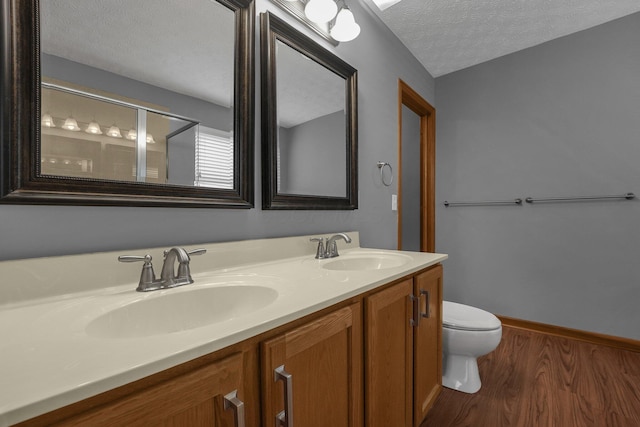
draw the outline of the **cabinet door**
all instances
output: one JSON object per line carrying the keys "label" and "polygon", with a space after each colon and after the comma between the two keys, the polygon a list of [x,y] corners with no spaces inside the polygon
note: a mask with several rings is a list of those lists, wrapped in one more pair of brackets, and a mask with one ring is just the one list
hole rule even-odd
{"label": "cabinet door", "polygon": [[[360,304],[357,303],[331,313],[309,323],[262,343],[261,347],[262,363],[262,376],[263,426],[327,427],[362,426],[362,321]],[[285,392],[290,400],[285,403]],[[288,385],[285,376],[289,376]],[[276,378],[276,369],[279,373]]]}
{"label": "cabinet door", "polygon": [[437,266],[419,275],[414,278],[414,294],[419,297],[419,318],[414,333],[414,425],[419,426],[436,399],[441,389],[442,375],[442,266]]}
{"label": "cabinet door", "polygon": [[[243,353],[236,353],[224,359],[171,379],[145,390],[131,394],[113,402],[80,414],[55,425],[66,426],[112,426],[143,427],[154,426],[173,427],[184,426],[197,427],[212,426],[221,427],[244,426],[243,404],[240,408],[229,404],[225,405],[225,395],[230,403],[241,404],[232,398],[231,393],[236,390],[236,399],[242,399],[243,367]],[[227,411],[224,406],[230,406]]]}
{"label": "cabinet door", "polygon": [[409,279],[366,298],[366,322],[367,326],[366,347],[366,413],[365,418],[367,427],[408,427],[412,425],[413,344],[413,335],[411,323],[413,312],[412,294],[413,281]]}

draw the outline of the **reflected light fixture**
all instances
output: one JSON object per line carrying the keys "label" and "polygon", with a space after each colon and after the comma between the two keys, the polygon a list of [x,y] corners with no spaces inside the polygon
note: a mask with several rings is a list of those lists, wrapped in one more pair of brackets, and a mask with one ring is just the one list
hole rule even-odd
{"label": "reflected light fixture", "polygon": [[146,139],[146,143],[150,144],[154,144],[156,143],[152,135],[151,134],[147,134]]}
{"label": "reflected light fixture", "polygon": [[74,131],[79,131],[81,130],[76,120],[71,116],[67,118],[62,126],[62,128],[67,130]]}
{"label": "reflected light fixture", "polygon": [[101,135],[103,133],[101,129],[99,124],[95,121],[91,121],[85,130],[86,133],[97,135]]}
{"label": "reflected light fixture", "polygon": [[129,140],[136,140],[137,136],[137,131],[133,128],[129,130],[126,135],[125,138]]}
{"label": "reflected light fixture", "polygon": [[107,135],[111,137],[118,138],[122,138],[122,136],[119,128],[115,124],[111,126],[107,132]]}
{"label": "reflected light fixture", "polygon": [[345,4],[338,13],[332,25],[330,23],[330,35],[336,40],[340,42],[346,42],[354,39],[360,34],[360,26],[355,21],[354,15],[349,8]]}
{"label": "reflected light fixture", "polygon": [[305,4],[304,12],[307,18],[318,24],[325,24],[332,20],[336,15],[338,11],[337,5],[334,0],[310,0]]}
{"label": "reflected light fixture", "polygon": [[56,126],[51,115],[49,113],[45,113],[42,117],[41,121],[41,125],[45,127],[51,128],[55,128]]}

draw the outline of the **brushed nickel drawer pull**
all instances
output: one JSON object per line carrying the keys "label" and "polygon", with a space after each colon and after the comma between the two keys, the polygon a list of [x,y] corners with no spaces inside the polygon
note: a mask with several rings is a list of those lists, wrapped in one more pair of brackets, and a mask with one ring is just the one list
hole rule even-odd
{"label": "brushed nickel drawer pull", "polygon": [[286,372],[283,364],[274,370],[274,381],[284,381],[284,391],[285,409],[276,415],[276,425],[282,427],[293,427],[293,393],[292,374]]}
{"label": "brushed nickel drawer pull", "polygon": [[427,291],[420,289],[420,295],[422,296],[426,296],[426,311],[422,313],[421,312],[421,317],[425,318],[429,318],[430,316],[430,291],[427,290]]}
{"label": "brushed nickel drawer pull", "polygon": [[224,409],[227,410],[231,409],[234,413],[236,427],[245,427],[245,419],[244,402],[237,398],[237,390],[235,390],[230,393],[224,396]]}

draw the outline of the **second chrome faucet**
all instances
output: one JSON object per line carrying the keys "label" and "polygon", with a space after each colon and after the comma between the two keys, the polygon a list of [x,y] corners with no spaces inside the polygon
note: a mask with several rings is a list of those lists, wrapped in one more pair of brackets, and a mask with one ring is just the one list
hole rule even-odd
{"label": "second chrome faucet", "polygon": [[315,258],[320,259],[333,258],[339,256],[336,240],[343,239],[347,243],[351,243],[351,238],[347,234],[343,233],[339,233],[325,239],[321,237],[317,238],[311,238],[310,241],[314,242],[318,242],[318,244]]}

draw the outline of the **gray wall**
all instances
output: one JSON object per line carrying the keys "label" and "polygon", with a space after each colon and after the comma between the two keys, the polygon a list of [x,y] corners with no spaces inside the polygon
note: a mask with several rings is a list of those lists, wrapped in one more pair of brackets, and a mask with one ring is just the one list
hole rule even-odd
{"label": "gray wall", "polygon": [[438,107],[437,142],[437,250],[451,255],[445,266],[445,299],[481,306],[495,313],[552,324],[632,338],[640,339],[640,270],[637,266],[640,254],[640,201],[562,203],[501,207],[442,207],[442,201],[496,200],[532,196],[606,195],[640,191],[640,13],[436,79]]}
{"label": "gray wall", "polygon": [[344,111],[339,111],[300,124],[287,129],[283,132],[283,127],[279,128],[280,170],[281,178],[279,192],[290,194],[321,195],[340,197],[346,197],[346,169],[347,165],[346,156],[345,135],[346,117]]}
{"label": "gray wall", "polygon": [[[355,211],[261,211],[260,206],[260,166],[256,161],[256,209],[247,210],[110,207],[87,207],[0,205],[0,259],[12,259],[99,251],[118,250],[129,252],[137,248],[226,241],[329,232],[337,230],[358,230],[361,234],[361,245],[371,247],[394,248],[396,243],[396,216],[390,205],[392,189],[382,186],[376,162],[382,160],[397,165],[397,82],[400,77],[433,104],[434,80],[400,42],[371,11],[356,1],[349,4],[363,30],[358,38],[335,48],[327,44],[265,0],[256,0],[257,13],[269,9],[358,69],[359,139],[359,209]],[[256,75],[256,159],[260,159],[259,73]],[[259,53],[259,34],[256,34],[256,53]],[[256,16],[256,28],[260,24]]]}

